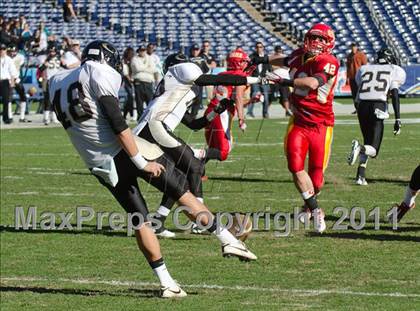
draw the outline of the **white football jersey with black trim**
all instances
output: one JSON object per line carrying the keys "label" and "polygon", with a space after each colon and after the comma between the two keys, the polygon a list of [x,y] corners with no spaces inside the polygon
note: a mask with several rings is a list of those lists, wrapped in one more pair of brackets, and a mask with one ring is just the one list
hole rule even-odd
{"label": "white football jersey with black trim", "polygon": [[156,91],[154,99],[149,103],[140,120],[138,125],[133,130],[136,136],[150,120],[156,120],[162,122],[172,131],[178,126],[192,102],[194,98],[198,95],[198,86],[194,85],[194,81],[203,74],[199,66],[193,63],[182,63],[169,67],[168,71],[163,78]]}
{"label": "white football jersey with black trim", "polygon": [[103,165],[106,159],[113,157],[121,150],[121,146],[98,102],[99,98],[103,96],[112,96],[118,99],[118,92],[121,85],[121,75],[110,66],[93,61],[88,61],[81,66],[72,70],[66,70],[58,73],[51,78],[49,85],[49,94],[58,118],[67,132],[74,146],[86,164],[89,168],[98,167]]}
{"label": "white football jersey with black trim", "polygon": [[405,83],[406,77],[405,71],[400,66],[391,64],[369,64],[361,67],[356,74],[356,82],[358,85],[358,96],[357,98],[359,102],[364,100],[375,101],[382,101],[386,103],[388,92],[393,89],[398,88]]}

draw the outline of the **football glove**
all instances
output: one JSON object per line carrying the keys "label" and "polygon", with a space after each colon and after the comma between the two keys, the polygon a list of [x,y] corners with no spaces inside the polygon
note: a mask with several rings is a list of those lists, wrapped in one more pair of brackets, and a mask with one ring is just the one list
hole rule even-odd
{"label": "football glove", "polygon": [[218,105],[215,106],[213,110],[215,113],[220,114],[224,112],[227,109],[234,106],[235,101],[231,99],[225,98],[221,100],[220,100],[218,104]]}
{"label": "football glove", "polygon": [[394,132],[393,130],[394,135],[399,135],[401,131],[401,123],[400,119],[396,119],[394,125]]}
{"label": "football glove", "polygon": [[280,76],[272,72],[267,72],[265,78],[269,81],[276,84],[287,86],[292,86],[293,88],[293,80],[283,78]]}

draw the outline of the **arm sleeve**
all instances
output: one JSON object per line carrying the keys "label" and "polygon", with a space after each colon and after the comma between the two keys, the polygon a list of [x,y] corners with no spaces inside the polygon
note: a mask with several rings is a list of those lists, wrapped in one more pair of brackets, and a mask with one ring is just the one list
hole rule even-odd
{"label": "arm sleeve", "polygon": [[194,119],[194,118],[191,114],[187,112],[184,116],[181,122],[189,128],[195,131],[199,130],[203,128],[209,124],[209,122],[206,116],[200,117],[202,118]]}
{"label": "arm sleeve", "polygon": [[398,90],[399,89],[395,88],[391,90],[392,105],[394,110],[395,118],[396,119],[400,119],[400,104]]}
{"label": "arm sleeve", "polygon": [[406,75],[405,70],[398,66],[395,66],[395,68],[392,73],[392,78],[390,86],[390,90],[397,89],[402,85],[404,84],[406,79]]}
{"label": "arm sleeve", "polygon": [[118,134],[128,128],[127,124],[121,113],[119,106],[118,99],[112,96],[103,96],[99,98],[98,102],[106,118],[109,122],[112,129],[115,134]]}
{"label": "arm sleeve", "polygon": [[195,84],[200,86],[213,85],[233,85],[231,86],[246,85],[247,81],[246,77],[235,75],[226,74],[220,75],[215,75],[203,74],[194,82]]}

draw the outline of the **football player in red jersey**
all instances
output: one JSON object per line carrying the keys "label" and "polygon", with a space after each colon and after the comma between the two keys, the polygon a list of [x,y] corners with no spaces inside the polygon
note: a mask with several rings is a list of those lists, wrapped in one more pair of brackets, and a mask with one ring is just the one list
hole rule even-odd
{"label": "football player in red jersey", "polygon": [[[214,97],[210,102],[205,112],[205,116],[212,112],[223,98],[234,99],[235,105],[230,107],[225,111],[214,118],[210,124],[206,126],[205,131],[206,140],[209,148],[205,152],[205,160],[216,159],[220,161],[226,160],[232,148],[232,141],[231,126],[236,109],[238,113],[239,128],[245,132],[246,126],[244,115],[244,106],[245,104],[243,98],[247,85],[235,86],[226,86],[220,85],[214,88]],[[219,73],[221,75],[230,74],[242,76],[246,77],[250,75],[250,69],[246,70],[249,64],[250,60],[247,54],[241,48],[237,48],[228,55],[227,60],[227,71]]]}
{"label": "football player in red jersey", "polygon": [[[327,24],[316,24],[308,30],[304,38],[303,47],[296,50],[287,57],[270,57],[270,64],[281,66],[285,65],[290,67],[291,79],[287,80],[271,75],[267,78],[282,85],[291,86],[294,90],[291,97],[294,115],[289,124],[284,143],[289,169],[292,174],[296,186],[305,201],[304,210],[299,217],[303,221],[305,215],[314,217],[314,227],[317,232],[323,232],[326,228],[323,211],[318,205],[316,196],[320,191],[324,183],[324,172],[328,164],[332,139],[334,120],[333,106],[334,88],[336,83],[339,66],[339,62],[331,53],[335,43],[334,31]],[[305,161],[309,154],[308,171],[305,171]]]}

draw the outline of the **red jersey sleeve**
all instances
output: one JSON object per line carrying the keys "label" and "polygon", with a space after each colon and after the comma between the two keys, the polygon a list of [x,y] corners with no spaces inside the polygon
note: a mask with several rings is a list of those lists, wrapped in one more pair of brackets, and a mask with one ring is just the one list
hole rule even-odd
{"label": "red jersey sleeve", "polygon": [[337,59],[337,58],[330,54],[322,54],[318,56],[315,62],[313,62],[313,66],[311,69],[311,76],[321,77],[324,81],[324,83],[325,83],[333,77],[335,77],[338,73],[339,67],[339,63]]}

